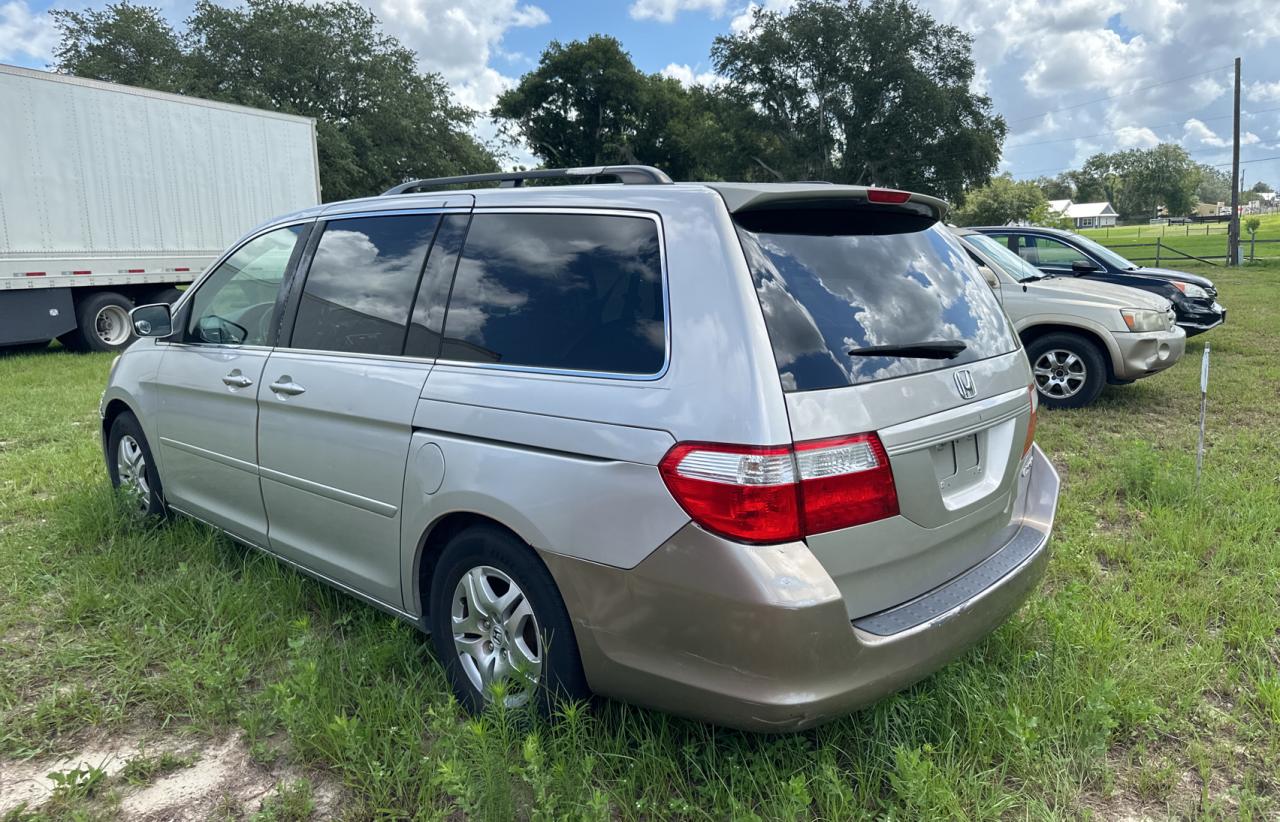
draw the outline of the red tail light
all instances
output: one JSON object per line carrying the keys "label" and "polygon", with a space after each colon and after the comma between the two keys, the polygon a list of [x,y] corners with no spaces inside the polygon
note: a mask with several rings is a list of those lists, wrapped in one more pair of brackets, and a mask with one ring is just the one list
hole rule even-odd
{"label": "red tail light", "polygon": [[1036,384],[1032,383],[1029,387],[1030,401],[1031,410],[1028,427],[1023,449],[1022,454],[1024,456],[1028,453],[1034,442],[1034,437],[1037,425],[1038,409],[1038,396]]}
{"label": "red tail light", "polygon": [[891,468],[881,442],[874,433],[804,442],[791,446],[756,447],[708,443],[681,443],[671,448],[658,467],[671,494],[695,522],[706,529],[732,539],[752,543],[784,542],[894,516],[899,510]]}
{"label": "red tail light", "polygon": [[866,195],[868,202],[886,204],[900,204],[908,202],[911,196],[910,192],[889,189],[877,188],[869,188]]}

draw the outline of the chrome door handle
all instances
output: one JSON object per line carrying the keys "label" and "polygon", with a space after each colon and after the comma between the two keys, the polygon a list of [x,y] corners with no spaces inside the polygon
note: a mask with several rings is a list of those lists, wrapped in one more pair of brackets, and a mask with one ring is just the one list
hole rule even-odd
{"label": "chrome door handle", "polygon": [[253,380],[244,375],[237,369],[222,377],[222,382],[229,387],[238,388],[245,388],[253,385]]}
{"label": "chrome door handle", "polygon": [[270,384],[269,388],[278,395],[296,396],[305,393],[305,388],[293,382],[289,376],[283,376],[275,382]]}

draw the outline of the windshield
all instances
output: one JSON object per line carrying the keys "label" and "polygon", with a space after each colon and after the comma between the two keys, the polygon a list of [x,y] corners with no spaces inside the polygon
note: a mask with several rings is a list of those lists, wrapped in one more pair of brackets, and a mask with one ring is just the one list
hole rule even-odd
{"label": "windshield", "polygon": [[1110,249],[1083,235],[1076,234],[1072,237],[1080,247],[1089,253],[1106,261],[1110,266],[1124,270],[1136,269],[1137,266]]}
{"label": "windshield", "polygon": [[1010,250],[1007,245],[995,238],[985,235],[976,233],[962,236],[964,241],[977,248],[996,263],[1004,272],[1019,282],[1031,279],[1037,279],[1045,276],[1041,271]]}
{"label": "windshield", "polygon": [[834,388],[951,367],[1011,352],[1018,347],[998,302],[957,240],[933,220],[899,217],[893,219],[848,211],[799,211],[738,214],[739,233],[762,308],[784,390],[801,391]]}

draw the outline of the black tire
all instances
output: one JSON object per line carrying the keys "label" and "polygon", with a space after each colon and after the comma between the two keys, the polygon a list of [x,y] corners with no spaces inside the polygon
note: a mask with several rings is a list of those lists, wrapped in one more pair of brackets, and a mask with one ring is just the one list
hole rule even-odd
{"label": "black tire", "polygon": [[166,287],[151,293],[147,296],[147,304],[165,303],[171,305],[182,296],[182,291],[174,287]]}
{"label": "black tire", "polygon": [[[127,491],[136,504],[136,511],[144,517],[167,517],[167,507],[164,502],[162,486],[151,450],[139,422],[132,413],[126,411],[117,416],[111,426],[108,437],[107,460],[109,475],[113,487]],[[142,474],[145,478],[144,488],[139,487],[130,482],[132,472],[137,470],[122,464],[121,442],[130,437],[136,445],[144,462]]]}
{"label": "black tire", "polygon": [[[127,314],[134,306],[133,302],[117,292],[102,291],[90,294],[78,301],[76,306],[77,328],[59,338],[63,345],[75,351],[116,352],[122,351],[134,338]],[[99,322],[110,331],[100,329]],[[120,322],[124,323],[124,329],[117,327]]]}
{"label": "black tire", "polygon": [[[1028,359],[1031,365],[1041,404],[1051,408],[1079,408],[1089,405],[1097,399],[1107,381],[1107,366],[1102,354],[1095,343],[1084,336],[1067,332],[1047,334],[1032,341],[1027,347]],[[1076,374],[1083,379],[1072,379]]]}
{"label": "black tire", "polygon": [[[516,697],[508,693],[508,699],[517,704],[521,694],[545,716],[550,716],[558,700],[584,700],[590,697],[573,629],[566,607],[550,574],[532,549],[505,529],[491,525],[476,525],[455,534],[445,547],[433,576],[430,593],[429,622],[437,655],[459,702],[472,714],[482,712],[492,697],[476,686],[466,671],[459,650],[455,647],[453,609],[455,592],[465,573],[478,568],[495,569],[510,578],[527,599],[539,629],[541,671],[536,688],[521,688],[518,680],[511,680]],[[505,635],[500,639],[489,633],[498,656],[517,638]],[[526,618],[523,635],[524,646],[530,646],[531,629]],[[521,610],[518,598],[508,606],[507,612]],[[477,646],[488,641],[478,635]],[[515,658],[508,652],[506,659]]]}

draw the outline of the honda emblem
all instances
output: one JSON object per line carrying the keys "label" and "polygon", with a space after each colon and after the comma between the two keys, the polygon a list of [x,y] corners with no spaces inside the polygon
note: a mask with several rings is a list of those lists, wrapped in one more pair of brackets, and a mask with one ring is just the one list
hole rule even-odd
{"label": "honda emblem", "polygon": [[970,399],[976,396],[977,390],[971,371],[968,369],[962,369],[955,372],[953,375],[956,386],[960,396],[964,399]]}

